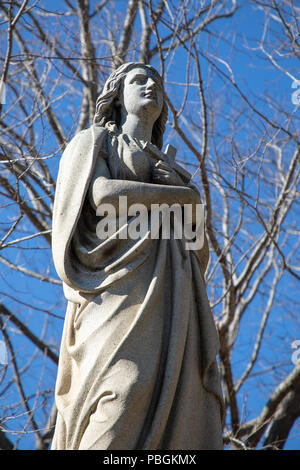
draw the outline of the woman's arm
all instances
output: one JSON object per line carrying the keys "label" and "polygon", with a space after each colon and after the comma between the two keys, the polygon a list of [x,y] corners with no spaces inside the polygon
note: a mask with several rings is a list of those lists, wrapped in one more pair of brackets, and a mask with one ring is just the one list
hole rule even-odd
{"label": "woman's arm", "polygon": [[109,178],[109,172],[105,160],[100,157],[97,162],[93,178],[91,182],[89,194],[90,201],[95,210],[100,204],[109,203],[113,205],[118,212],[119,204],[119,196],[127,196],[127,206],[136,203],[140,203],[145,205],[149,210],[152,204],[166,204],[171,205],[175,203],[182,205],[200,203],[199,195],[191,188],[183,186],[176,186],[152,183],[147,183],[135,181],[121,180],[113,180]]}
{"label": "woman's arm", "polygon": [[170,205],[177,203],[181,205],[200,203],[199,198],[195,191],[187,187],[164,185],[150,183],[146,183],[134,181],[116,180],[107,179],[104,177],[98,177],[93,182],[91,190],[92,204],[96,208],[102,203],[109,203],[113,205],[117,211],[119,203],[119,196],[127,196],[127,206],[137,203],[144,204],[149,209],[151,208],[151,204],[162,204],[164,203]]}

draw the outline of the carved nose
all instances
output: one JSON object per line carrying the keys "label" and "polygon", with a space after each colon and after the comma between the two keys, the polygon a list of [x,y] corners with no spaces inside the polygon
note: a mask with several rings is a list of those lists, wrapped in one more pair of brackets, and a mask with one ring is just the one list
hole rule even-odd
{"label": "carved nose", "polygon": [[147,89],[152,90],[154,90],[156,88],[156,84],[154,80],[150,78],[151,79],[148,79],[147,85]]}

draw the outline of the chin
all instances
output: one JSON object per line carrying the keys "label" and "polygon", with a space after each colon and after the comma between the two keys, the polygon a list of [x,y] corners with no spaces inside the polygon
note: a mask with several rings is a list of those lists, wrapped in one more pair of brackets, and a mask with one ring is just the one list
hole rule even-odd
{"label": "chin", "polygon": [[161,106],[158,104],[156,99],[150,99],[150,98],[146,100],[145,99],[145,103],[144,107],[148,110],[152,112],[150,113],[157,114],[157,116],[158,118],[162,110],[162,106]]}

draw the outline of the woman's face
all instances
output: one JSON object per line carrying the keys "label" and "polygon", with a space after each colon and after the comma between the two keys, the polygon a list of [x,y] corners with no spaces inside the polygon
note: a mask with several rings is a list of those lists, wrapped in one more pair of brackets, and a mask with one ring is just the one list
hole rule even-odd
{"label": "woman's face", "polygon": [[163,91],[162,86],[159,80],[150,69],[145,68],[141,66],[142,67],[135,67],[128,72],[124,80],[121,97],[122,113],[131,114],[141,116],[146,113],[153,118],[153,122],[160,116],[163,106]]}

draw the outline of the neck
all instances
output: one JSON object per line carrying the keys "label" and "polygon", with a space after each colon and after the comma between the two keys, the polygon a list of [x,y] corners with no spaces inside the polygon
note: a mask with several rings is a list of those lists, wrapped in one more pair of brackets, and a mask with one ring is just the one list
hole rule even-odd
{"label": "neck", "polygon": [[121,133],[127,134],[139,140],[152,142],[151,141],[153,124],[152,120],[148,115],[143,118],[139,116],[128,114],[122,118],[120,126]]}

